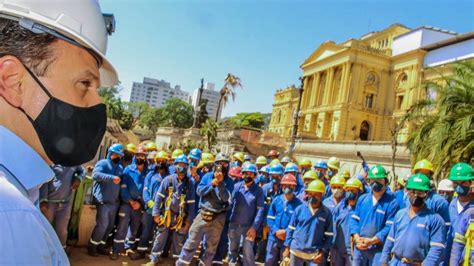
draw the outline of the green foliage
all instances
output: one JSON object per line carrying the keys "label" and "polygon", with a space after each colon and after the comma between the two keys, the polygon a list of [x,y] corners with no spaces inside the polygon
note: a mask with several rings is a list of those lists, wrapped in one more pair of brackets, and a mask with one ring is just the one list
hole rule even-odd
{"label": "green foliage", "polygon": [[264,127],[265,123],[263,114],[258,112],[255,112],[251,113],[237,113],[235,117],[230,118],[231,123],[239,127],[249,127],[261,129]]}
{"label": "green foliage", "polygon": [[455,65],[454,75],[449,77],[443,77],[437,82],[431,82],[424,85],[428,94],[436,93],[436,98],[432,99],[428,98],[417,103],[410,108],[407,113],[402,119],[402,123],[408,123],[413,125],[414,130],[409,135],[407,144],[416,161],[423,159],[427,159],[431,161],[435,167],[435,177],[439,178],[445,175],[450,167],[456,163],[461,161],[473,164],[474,152],[474,64],[466,62]]}
{"label": "green foliage", "polygon": [[206,138],[206,147],[207,151],[211,151],[212,150],[212,146],[216,143],[217,135],[217,130],[220,126],[212,119],[207,119],[202,125],[200,132],[201,135]]}
{"label": "green foliage", "polygon": [[193,122],[193,107],[189,104],[179,99],[175,98],[171,98],[166,101],[165,105],[161,109],[161,116],[159,120],[159,125],[164,126],[171,126],[181,128],[188,128],[192,126]]}
{"label": "green foliage", "polygon": [[216,115],[215,121],[217,122],[219,114],[220,113],[222,108],[226,106],[226,105],[230,99],[235,100],[236,93],[235,90],[237,88],[242,88],[242,86],[240,78],[230,73],[228,73],[228,74],[224,80],[224,85],[221,89],[220,92],[220,96],[218,104],[218,109]]}

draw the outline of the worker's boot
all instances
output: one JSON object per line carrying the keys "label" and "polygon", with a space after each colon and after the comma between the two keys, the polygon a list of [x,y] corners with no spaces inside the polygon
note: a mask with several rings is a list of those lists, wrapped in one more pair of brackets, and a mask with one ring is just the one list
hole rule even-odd
{"label": "worker's boot", "polygon": [[138,252],[138,251],[132,254],[129,254],[129,256],[131,259],[132,260],[140,260],[145,258],[146,256],[145,257],[145,252]]}
{"label": "worker's boot", "polygon": [[95,257],[98,257],[99,255],[99,253],[97,251],[97,247],[95,246],[89,245],[88,248],[88,255]]}
{"label": "worker's boot", "polygon": [[97,250],[98,254],[104,255],[108,255],[106,256],[110,255],[110,253],[108,249],[104,246],[103,247],[102,245],[98,247]]}
{"label": "worker's boot", "polygon": [[120,256],[119,253],[113,252],[110,254],[110,258],[111,260],[115,260],[119,259]]}

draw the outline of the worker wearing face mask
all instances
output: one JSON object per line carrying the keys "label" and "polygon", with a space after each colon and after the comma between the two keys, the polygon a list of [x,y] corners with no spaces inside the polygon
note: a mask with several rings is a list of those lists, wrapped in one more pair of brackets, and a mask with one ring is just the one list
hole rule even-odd
{"label": "worker wearing face mask", "polygon": [[362,183],[356,178],[351,178],[344,184],[344,189],[346,196],[341,203],[336,206],[333,211],[334,230],[335,236],[334,244],[330,252],[333,265],[342,266],[348,266],[352,265],[352,250],[350,230],[350,223],[351,217],[355,209],[358,198],[362,195],[363,187]]}
{"label": "worker wearing face mask", "polygon": [[[109,259],[117,260],[122,252],[122,255],[127,248],[135,249],[136,245],[136,240],[138,232],[142,227],[142,231],[145,225],[142,221],[146,221],[141,217],[145,214],[143,211],[145,204],[142,197],[145,180],[148,172],[147,165],[146,151],[144,147],[139,146],[130,165],[126,167],[122,176],[120,193],[121,201],[122,202],[118,213],[119,221],[116,234],[115,233],[113,248]],[[130,232],[128,236],[127,235],[130,227]]]}
{"label": "worker wearing face mask", "polygon": [[336,206],[344,199],[345,195],[344,191],[345,179],[341,174],[338,174],[331,179],[330,183],[332,195],[324,200],[323,203],[329,210],[333,211]]}
{"label": "worker wearing face mask", "polygon": [[411,176],[408,181],[406,187],[410,205],[406,208],[399,211],[394,218],[387,240],[384,246],[380,262],[383,265],[439,265],[445,252],[446,230],[443,219],[432,210],[427,208],[426,203],[430,189],[430,181],[428,177],[420,173]]}
{"label": "worker wearing face mask", "polygon": [[338,173],[340,166],[340,162],[338,158],[336,157],[330,157],[327,162],[328,169],[327,172],[328,180],[330,181],[332,177],[336,175]]}
{"label": "worker wearing face mask", "polygon": [[312,170],[310,170],[306,172],[303,177],[304,187],[305,189],[304,189],[297,194],[297,198],[304,202],[305,201],[307,200],[306,189],[310,183],[315,180],[319,180],[318,177],[317,173],[316,173]]}
{"label": "worker wearing face mask", "polygon": [[330,179],[327,174],[328,168],[327,162],[323,160],[319,160],[313,167],[314,167],[314,171],[315,171],[317,175],[319,180],[323,181],[326,187],[326,192],[324,196],[324,199],[329,197],[331,194],[331,190],[329,182]]}
{"label": "worker wearing face mask", "polygon": [[379,265],[380,258],[383,246],[393,221],[395,215],[399,208],[395,197],[393,194],[386,191],[388,183],[386,170],[381,165],[377,165],[370,168],[368,177],[372,192],[363,194],[358,201],[350,222],[350,232],[353,237],[355,246],[354,250],[353,265]]}
{"label": "worker wearing face mask", "polygon": [[303,176],[306,171],[311,170],[312,164],[311,160],[305,158],[298,162],[298,164],[300,169],[299,173],[300,172]]}
{"label": "worker wearing face mask", "polygon": [[271,204],[267,217],[267,223],[270,229],[266,251],[265,266],[272,266],[279,265],[278,262],[282,260],[282,255],[285,248],[284,246],[284,242],[286,238],[286,232],[292,216],[295,210],[303,202],[296,197],[295,192],[297,184],[296,178],[291,174],[285,174],[281,181],[281,183],[283,194],[278,196]]}
{"label": "worker wearing face mask", "polygon": [[89,242],[88,249],[88,254],[96,257],[99,253],[103,255],[109,255],[109,253],[105,247],[106,241],[114,226],[116,214],[120,204],[119,194],[120,190],[121,177],[123,173],[123,168],[120,163],[124,148],[121,144],[113,144],[108,151],[107,158],[99,161],[95,166],[93,173],[94,184],[93,187],[94,202],[96,202],[97,208],[96,223]]}
{"label": "worker wearing face mask", "polygon": [[448,179],[444,179],[439,182],[437,191],[439,195],[445,199],[450,203],[453,199],[454,193],[454,185],[452,181]]}

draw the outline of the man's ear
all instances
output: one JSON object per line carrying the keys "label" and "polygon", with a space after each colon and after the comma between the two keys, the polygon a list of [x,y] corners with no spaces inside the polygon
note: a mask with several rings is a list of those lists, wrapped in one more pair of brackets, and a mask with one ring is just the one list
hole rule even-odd
{"label": "man's ear", "polygon": [[20,107],[23,101],[24,93],[23,89],[21,85],[21,81],[25,71],[22,64],[16,57],[10,56],[5,56],[0,58],[0,96],[4,98],[9,104],[15,107]]}

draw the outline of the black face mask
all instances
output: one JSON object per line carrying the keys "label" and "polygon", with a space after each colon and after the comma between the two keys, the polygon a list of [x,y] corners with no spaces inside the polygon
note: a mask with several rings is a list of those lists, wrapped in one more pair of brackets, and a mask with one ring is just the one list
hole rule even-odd
{"label": "black face mask", "polygon": [[168,164],[164,163],[160,162],[162,163],[157,163],[156,166],[157,169],[166,169],[167,165]]}
{"label": "black face mask", "polygon": [[118,164],[120,162],[121,158],[119,157],[115,157],[117,158],[111,159],[114,164]]}
{"label": "black face mask", "polygon": [[133,156],[132,154],[126,151],[124,153],[124,157],[123,155],[122,160],[127,161],[125,162],[130,162],[132,160]]}
{"label": "black face mask", "polygon": [[384,185],[377,182],[375,182],[371,184],[372,190],[376,192],[381,192],[383,190],[384,186]]}
{"label": "black face mask", "polygon": [[415,207],[420,207],[424,204],[425,200],[426,199],[421,197],[415,196],[414,197],[410,197],[409,200],[411,205]]}
{"label": "black face mask", "polygon": [[176,166],[176,173],[180,174],[187,173],[187,168],[183,166]]}
{"label": "black face mask", "polygon": [[87,162],[93,159],[102,140],[106,127],[106,108],[105,104],[100,104],[90,107],[78,107],[62,101],[52,96],[50,93],[34,74],[25,65],[25,67],[35,81],[47,95],[49,99],[45,106],[36,119],[34,120],[21,108],[19,108],[27,117],[33,126],[48,157],[53,163],[65,166],[76,166]]}
{"label": "black face mask", "polygon": [[148,160],[142,159],[136,159],[136,164],[139,165],[144,165],[147,161]]}
{"label": "black face mask", "polygon": [[244,176],[243,179],[246,184],[248,184],[252,182],[253,182],[253,178],[250,176]]}
{"label": "black face mask", "polygon": [[351,191],[347,191],[349,192],[346,192],[347,198],[350,200],[356,200],[357,198],[357,194]]}

